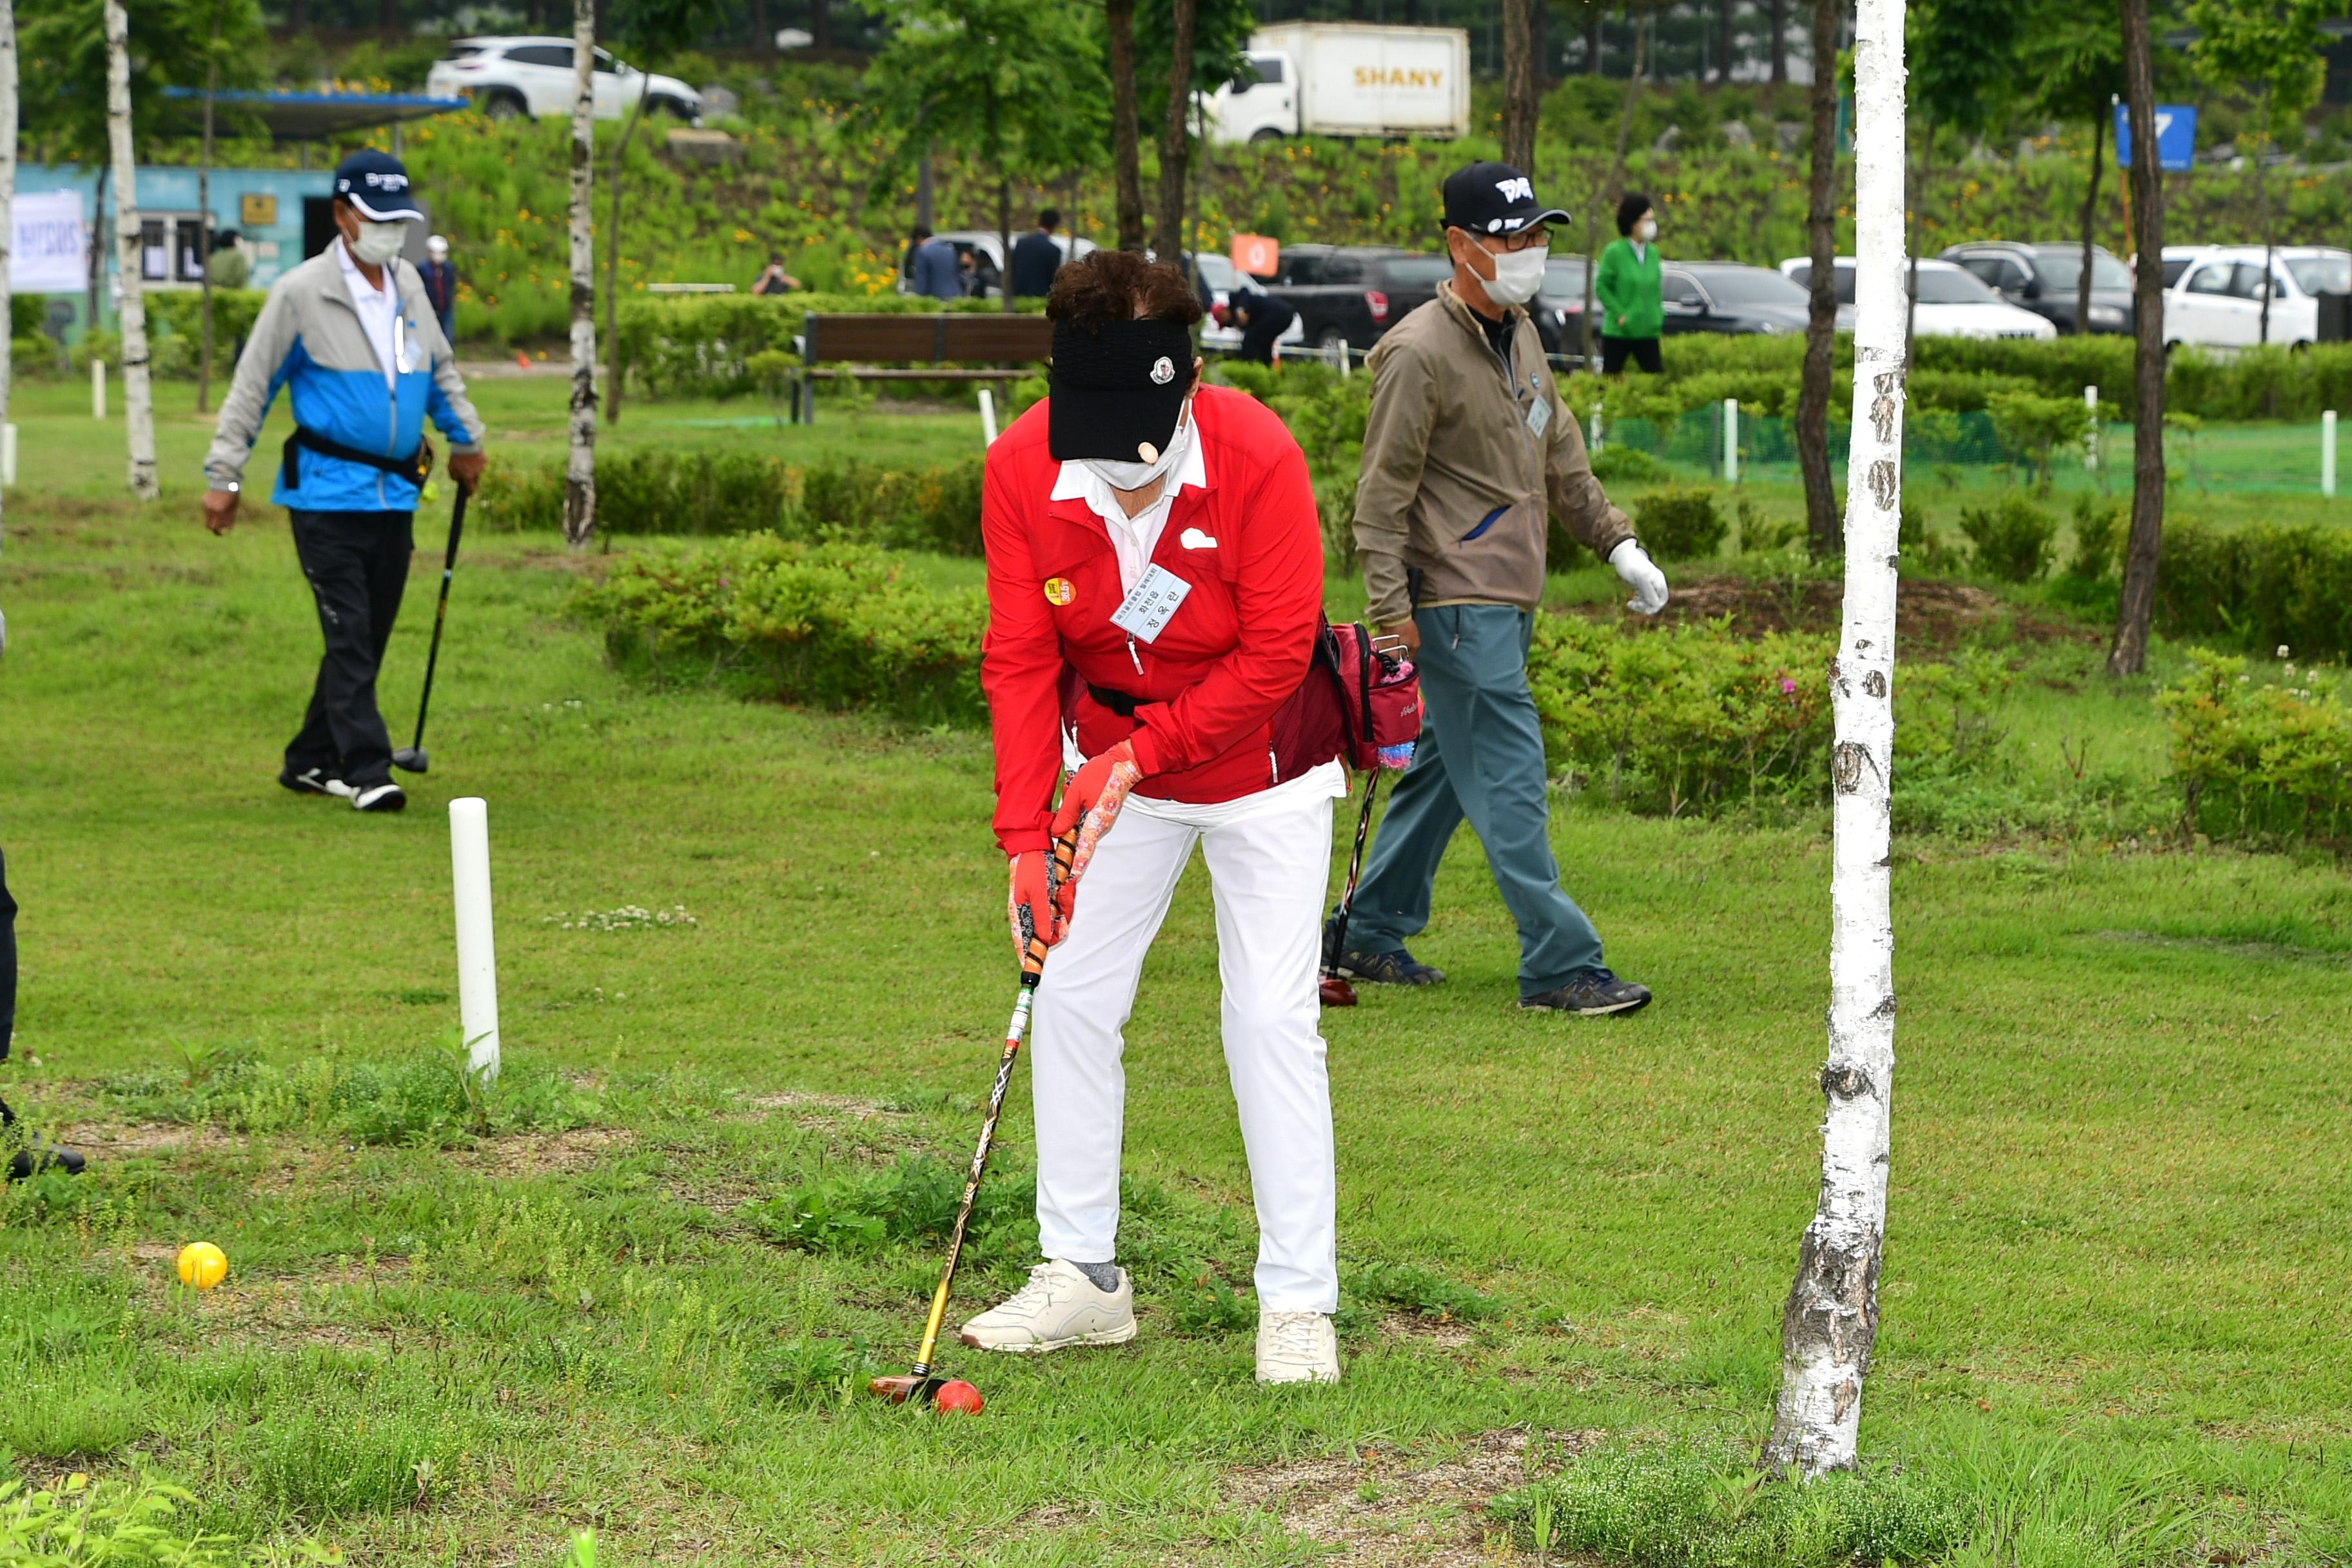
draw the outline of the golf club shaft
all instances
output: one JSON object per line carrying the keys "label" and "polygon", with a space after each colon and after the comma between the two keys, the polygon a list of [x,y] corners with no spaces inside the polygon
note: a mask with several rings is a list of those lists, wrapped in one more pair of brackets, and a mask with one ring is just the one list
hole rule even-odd
{"label": "golf club shaft", "polygon": [[[1048,948],[1044,935],[1030,927],[1024,910],[1024,948],[1021,983],[982,1125],[912,1373],[918,1381],[929,1374],[965,1237],[1012,1074],[1029,1022]],[[1050,903],[1069,878],[1075,856],[1076,830],[1055,841],[1047,871],[1047,897]]]}
{"label": "golf club shaft", "polygon": [[1381,770],[1375,768],[1366,774],[1364,798],[1360,811],[1349,870],[1338,910],[1329,952],[1326,953],[1325,973],[1336,973],[1339,955],[1345,949],[1346,929],[1360,870]]}
{"label": "golf club shaft", "polygon": [[457,489],[445,554],[444,572],[440,585],[435,624],[428,654],[428,663],[422,691],[413,749],[421,750],[431,691],[437,665],[437,658],[462,531],[468,491],[462,484]]}

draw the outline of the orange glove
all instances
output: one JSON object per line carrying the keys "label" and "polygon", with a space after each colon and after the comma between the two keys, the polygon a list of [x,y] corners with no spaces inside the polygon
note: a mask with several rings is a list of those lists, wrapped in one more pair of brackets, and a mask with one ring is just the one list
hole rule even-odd
{"label": "orange glove", "polygon": [[1065,789],[1050,831],[1058,838],[1076,826],[1076,846],[1069,876],[1058,890],[1056,903],[1064,922],[1073,916],[1076,887],[1100,838],[1113,826],[1128,795],[1142,776],[1130,742],[1123,741],[1082,764]]}
{"label": "orange glove", "polygon": [[1042,935],[1047,947],[1058,944],[1065,933],[1049,883],[1050,850],[1031,850],[1011,858],[1008,919],[1018,963],[1028,959],[1032,934]]}

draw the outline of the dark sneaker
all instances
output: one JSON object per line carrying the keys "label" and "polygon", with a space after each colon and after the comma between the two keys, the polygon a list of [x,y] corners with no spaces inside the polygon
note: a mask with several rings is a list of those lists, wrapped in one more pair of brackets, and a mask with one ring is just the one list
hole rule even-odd
{"label": "dark sneaker", "polygon": [[281,786],[296,793],[331,795],[341,794],[341,781],[331,776],[325,768],[315,766],[296,773],[289,763],[278,776]]}
{"label": "dark sneaker", "polygon": [[6,1167],[5,1179],[12,1182],[26,1180],[37,1171],[54,1171],[68,1175],[80,1174],[85,1166],[85,1159],[79,1152],[66,1148],[40,1143],[31,1148],[16,1150],[10,1154]]}
{"label": "dark sneaker", "polygon": [[1524,1010],[1565,1012],[1589,1016],[1629,1013],[1639,1010],[1652,1000],[1652,993],[1643,985],[1620,979],[1606,968],[1596,967],[1575,972],[1568,984],[1552,991],[1521,997],[1519,1006]]}
{"label": "dark sneaker", "polygon": [[[1438,984],[1446,978],[1441,970],[1419,963],[1402,949],[1376,953],[1342,949],[1336,956],[1335,969],[1341,976],[1374,984],[1422,986]],[[1334,934],[1338,918],[1333,915],[1325,927],[1327,946]]]}
{"label": "dark sneaker", "polygon": [[379,782],[342,785],[338,793],[348,795],[355,810],[362,812],[398,812],[405,808],[406,799],[404,790],[395,783],[387,779]]}

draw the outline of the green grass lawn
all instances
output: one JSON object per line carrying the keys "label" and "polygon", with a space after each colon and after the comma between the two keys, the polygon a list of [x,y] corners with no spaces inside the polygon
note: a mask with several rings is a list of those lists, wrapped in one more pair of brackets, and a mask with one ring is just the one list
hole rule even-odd
{"label": "green grass lawn", "polygon": [[[1222,1065],[1206,880],[1194,868],[1153,953],[1129,1034],[1129,1232],[1146,1330],[1129,1350],[975,1364],[988,1413],[940,1421],[854,1396],[867,1367],[906,1359],[935,1262],[936,1169],[965,1159],[1011,992],[984,741],[622,683],[561,608],[579,568],[551,538],[485,538],[460,564],[425,777],[402,817],[365,817],[271,782],[311,679],[317,632],[281,520],[213,540],[194,521],[197,421],[164,423],[165,499],[143,510],[119,498],[120,450],[47,386],[19,396],[26,468],[0,562],[0,840],[20,902],[25,995],[8,1099],[92,1152],[86,1178],[14,1190],[0,1206],[0,1443],[29,1479],[148,1468],[196,1494],[188,1521],[256,1543],[314,1534],[363,1563],[551,1563],[586,1526],[610,1563],[1243,1563],[1535,1561],[1479,1511],[1486,1500],[1618,1446],[1675,1445],[1736,1466],[1769,1418],[1780,1305],[1817,1183],[1829,861],[1824,833],[1561,809],[1553,841],[1615,964],[1660,997],[1633,1019],[1590,1025],[1516,1012],[1512,933],[1467,834],[1448,863],[1422,953],[1450,984],[1327,1015],[1339,1138],[1348,1378],[1338,1389],[1262,1392],[1250,1384],[1247,1179]],[[2042,1565],[2342,1563],[2352,1551],[2352,1178],[2343,1047],[2352,1018],[2352,891],[2332,861],[1916,837],[1897,842],[1899,1075],[1883,1332],[1864,1407],[1865,1452],[1967,1500],[1971,1526],[1953,1562]],[[489,800],[508,1077],[479,1137],[451,1115],[455,988],[445,803]],[[999,1209],[962,1300],[1018,1278],[1030,1130],[1017,1088],[1002,1146]],[[2110,733],[2146,757],[2145,693],[2042,685],[2021,731]],[[428,524],[384,685],[395,731],[414,714],[439,537]],[[808,1191],[898,1216],[879,1243],[792,1247],[775,1239]],[[173,1252],[202,1237],[227,1250],[228,1283],[199,1297],[172,1282]],[[688,911],[690,926],[565,929],[628,906]],[[544,416],[485,388],[494,430]],[[658,409],[635,407],[623,438],[656,438]]]}

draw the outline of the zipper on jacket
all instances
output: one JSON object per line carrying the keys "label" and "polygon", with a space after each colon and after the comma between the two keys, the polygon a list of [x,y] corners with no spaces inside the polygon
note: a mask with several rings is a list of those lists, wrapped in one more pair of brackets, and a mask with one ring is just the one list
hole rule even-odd
{"label": "zipper on jacket", "polygon": [[1144,674],[1143,668],[1133,636],[1129,634],[1126,638],[1127,647],[1137,673],[1139,677]]}

